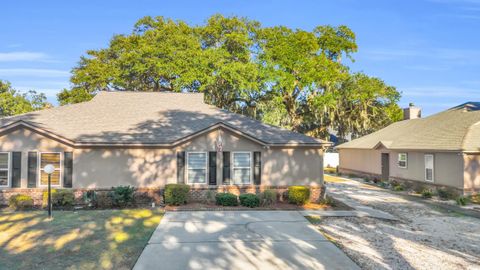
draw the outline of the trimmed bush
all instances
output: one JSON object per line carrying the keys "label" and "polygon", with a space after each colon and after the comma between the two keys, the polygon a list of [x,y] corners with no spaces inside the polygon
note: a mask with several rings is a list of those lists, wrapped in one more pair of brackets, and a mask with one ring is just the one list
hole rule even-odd
{"label": "trimmed bush", "polygon": [[277,194],[276,190],[268,189],[261,193],[259,197],[260,199],[261,205],[265,206],[269,206],[275,204],[277,201]]}
{"label": "trimmed bush", "polygon": [[[74,205],[75,199],[73,191],[69,189],[51,189],[51,198],[52,206],[57,207],[71,207]],[[48,200],[48,190],[47,190],[43,192],[43,206],[47,208]]]}
{"label": "trimmed bush", "polygon": [[124,207],[132,205],[134,201],[134,194],[135,188],[131,186],[119,186],[115,187],[112,187],[112,192],[111,190],[110,197],[111,195],[113,205],[117,207]]}
{"label": "trimmed bush", "polygon": [[16,210],[20,210],[32,208],[34,203],[32,197],[22,194],[18,194],[10,197],[8,203],[9,207]]}
{"label": "trimmed bush", "polygon": [[463,196],[460,196],[456,198],[456,203],[461,206],[463,206],[467,205],[469,201],[467,197]]}
{"label": "trimmed bush", "polygon": [[404,191],[405,189],[403,185],[402,184],[398,184],[398,185],[393,186],[393,190],[396,191]]}
{"label": "trimmed bush", "polygon": [[308,187],[302,186],[290,186],[288,189],[288,199],[289,203],[300,205],[302,205],[306,204],[309,200],[310,196],[310,190]]}
{"label": "trimmed bush", "polygon": [[242,194],[239,196],[240,204],[240,205],[252,208],[261,206],[260,205],[260,200],[258,196],[254,194]]}
{"label": "trimmed bush", "polygon": [[165,187],[164,198],[165,204],[170,205],[182,205],[187,203],[188,195],[188,194],[190,190],[190,186],[185,184],[167,184]]}
{"label": "trimmed bush", "polygon": [[231,193],[217,193],[215,197],[217,206],[218,205],[225,206],[237,206],[238,204],[238,199],[236,195]]}
{"label": "trimmed bush", "polygon": [[429,189],[424,189],[421,193],[422,197],[426,199],[431,198],[432,198],[432,194],[433,195],[431,190]]}
{"label": "trimmed bush", "polygon": [[452,192],[446,188],[440,188],[438,189],[437,190],[437,194],[439,198],[443,200],[447,200],[453,198],[454,196],[453,192]]}

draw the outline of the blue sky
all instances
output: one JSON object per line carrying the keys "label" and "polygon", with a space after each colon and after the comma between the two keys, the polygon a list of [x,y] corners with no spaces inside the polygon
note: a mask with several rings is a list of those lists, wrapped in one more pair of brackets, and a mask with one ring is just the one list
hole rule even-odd
{"label": "blue sky", "polygon": [[0,79],[10,81],[15,88],[22,90],[33,89],[45,93],[50,101],[55,103],[55,95],[61,89],[69,86],[69,72],[86,50],[106,47],[113,34],[129,33],[137,19],[147,15],[155,16],[160,15],[189,22],[193,24],[202,24],[211,14],[239,15],[260,21],[263,25],[270,26],[282,24],[290,27],[311,30],[317,25],[329,24],[334,25],[345,24],[355,31],[360,51],[354,55],[356,61],[350,65],[353,70],[380,77],[403,93],[401,105],[406,106],[410,101],[423,108],[425,116],[467,101],[480,101],[480,0],[463,0],[369,1],[340,0],[332,1],[282,1],[278,0],[258,1],[243,0],[207,1],[70,1],[17,1],[2,2],[2,15],[0,19]]}

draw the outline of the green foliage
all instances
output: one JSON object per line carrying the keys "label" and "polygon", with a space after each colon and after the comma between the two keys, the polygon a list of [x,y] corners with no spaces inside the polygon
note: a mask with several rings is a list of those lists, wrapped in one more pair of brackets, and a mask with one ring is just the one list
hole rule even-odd
{"label": "green foliage", "polygon": [[433,194],[433,192],[429,189],[425,189],[421,192],[422,198],[429,199],[427,198],[432,198]]}
{"label": "green foliage", "polygon": [[215,199],[216,197],[216,203],[217,205],[226,206],[237,206],[238,204],[238,198],[235,194],[229,193],[217,193]]}
{"label": "green foliage", "polygon": [[96,190],[90,190],[83,192],[83,199],[86,205],[90,207],[95,207],[97,203],[97,195],[95,191]]}
{"label": "green foliage", "polygon": [[423,191],[427,189],[428,188],[424,185],[420,184],[416,184],[413,188],[414,192],[418,194],[422,194]]}
{"label": "green foliage", "polygon": [[134,196],[135,188],[131,186],[119,186],[115,187],[112,187],[112,192],[111,190],[110,197],[111,195],[113,205],[117,207],[124,207],[132,205],[134,201]]}
{"label": "green foliage", "polygon": [[[51,196],[52,206],[57,207],[71,207],[74,205],[75,199],[73,191],[69,189],[51,189]],[[43,205],[45,208],[48,204],[48,192],[46,189],[43,193]]]}
{"label": "green foliage", "polygon": [[18,194],[10,197],[8,203],[9,207],[16,210],[21,210],[28,209],[32,208],[34,203],[32,197],[22,194]]}
{"label": "green foliage", "polygon": [[268,189],[264,191],[259,195],[260,201],[262,206],[269,206],[274,205],[277,201],[277,191],[272,189]]}
{"label": "green foliage", "polygon": [[52,106],[46,102],[46,98],[44,94],[38,94],[34,91],[30,91],[23,94],[12,88],[10,83],[5,81],[0,80],[0,117],[10,116],[29,112],[45,108]]}
{"label": "green foliage", "polygon": [[167,184],[165,187],[164,198],[165,204],[170,205],[182,205],[187,203],[188,195],[188,194],[190,190],[190,186],[185,184]]}
{"label": "green foliage", "polygon": [[454,198],[455,194],[450,190],[446,188],[441,188],[437,189],[437,194],[440,199],[445,200],[451,199]]}
{"label": "green foliage", "polygon": [[458,205],[463,206],[467,205],[469,201],[468,197],[462,196],[460,196],[456,198],[456,202]]}
{"label": "green foliage", "polygon": [[327,137],[329,129],[337,130],[340,137],[364,135],[401,119],[401,111],[397,104],[401,95],[397,90],[380,79],[361,73],[352,73],[344,59],[353,60],[353,55],[358,49],[354,32],[346,26],[318,26],[310,31],[289,28],[284,26],[264,27],[258,22],[235,16],[229,17],[214,15],[203,25],[193,25],[160,17],[144,17],[135,24],[132,33],[125,35],[115,35],[107,48],[87,51],[73,70],[71,79],[72,89],[64,89],[58,96],[61,105],[90,100],[99,90],[134,91],[157,91],[164,90],[177,91],[204,92],[206,102],[221,108],[244,114],[271,124],[306,133],[318,137]]}
{"label": "green foliage", "polygon": [[469,198],[469,201],[472,203],[476,204],[480,204],[480,194],[473,194],[475,195],[471,195]]}
{"label": "green foliage", "polygon": [[330,196],[325,196],[325,198],[323,198],[320,202],[320,204],[322,204],[334,207],[335,205],[336,207],[336,201]]}
{"label": "green foliage", "polygon": [[396,184],[398,185],[394,185],[393,188],[394,191],[404,191],[405,189],[404,185],[400,184]]}
{"label": "green foliage", "polygon": [[255,194],[241,194],[240,197],[239,195],[240,205],[252,208],[261,206],[260,205],[260,198]]}
{"label": "green foliage", "polygon": [[288,189],[288,199],[289,203],[300,205],[302,205],[306,204],[309,200],[310,196],[310,190],[308,187],[302,186],[290,186]]}

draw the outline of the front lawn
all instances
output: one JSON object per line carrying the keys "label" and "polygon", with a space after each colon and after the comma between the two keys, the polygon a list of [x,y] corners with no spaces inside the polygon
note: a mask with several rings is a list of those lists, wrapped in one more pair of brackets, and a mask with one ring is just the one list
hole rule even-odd
{"label": "front lawn", "polygon": [[0,209],[0,269],[131,269],[164,214],[161,210],[141,209],[126,209],[124,210],[95,210],[74,212],[70,211],[54,211],[54,218],[51,222],[47,218],[46,211],[13,212]]}

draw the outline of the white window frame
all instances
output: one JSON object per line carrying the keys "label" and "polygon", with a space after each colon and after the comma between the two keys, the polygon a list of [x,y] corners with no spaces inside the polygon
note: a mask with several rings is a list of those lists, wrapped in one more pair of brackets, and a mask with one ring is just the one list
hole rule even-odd
{"label": "white window frame", "polygon": [[[397,163],[399,168],[401,168],[406,169],[408,166],[408,153],[398,153],[398,163]],[[400,163],[401,165],[400,161],[401,163],[401,156],[404,155],[405,157],[405,161],[404,159],[405,165],[406,166],[401,166]]]}
{"label": "white window frame", "polygon": [[[237,152],[232,152],[231,165],[231,185],[251,185],[253,181],[253,169],[252,171],[253,163],[253,157],[252,152],[248,151],[235,151]],[[250,171],[250,176],[249,183],[245,183],[237,184],[234,182],[234,170],[237,169],[247,169],[247,167],[235,167],[235,161],[234,163],[235,158],[235,154],[238,154],[236,153],[245,154],[243,153],[248,153],[250,157],[250,165],[248,168]]]}
{"label": "white window frame", "polygon": [[[435,176],[435,158],[433,154],[425,154],[424,157],[424,175],[425,181],[430,182],[434,182]],[[426,160],[427,156],[431,157],[432,159],[432,179],[430,180],[427,179],[427,164]]]}
{"label": "white window frame", "polygon": [[[191,152],[186,152],[186,183],[192,185],[208,185],[208,158],[209,160],[208,152],[202,151],[193,151]],[[190,183],[189,178],[189,165],[188,167],[189,161],[188,163],[189,158],[189,154],[200,154],[198,153],[205,154],[205,183]]]}
{"label": "white window frame", "polygon": [[[7,165],[7,185],[0,185],[1,188],[10,187],[11,179],[11,152],[0,152],[0,154],[7,154],[8,158]],[[5,171],[5,169],[0,169],[0,170]]]}
{"label": "white window frame", "polygon": [[63,183],[63,157],[62,152],[38,152],[38,162],[37,160],[38,172],[37,180],[38,182],[38,187],[48,187],[48,184],[44,185],[42,185],[41,180],[41,175],[43,170],[41,162],[41,158],[43,154],[59,154],[60,156],[60,168],[54,170],[60,170],[59,178],[59,184],[57,185],[52,184],[51,186],[54,187],[62,187]]}

